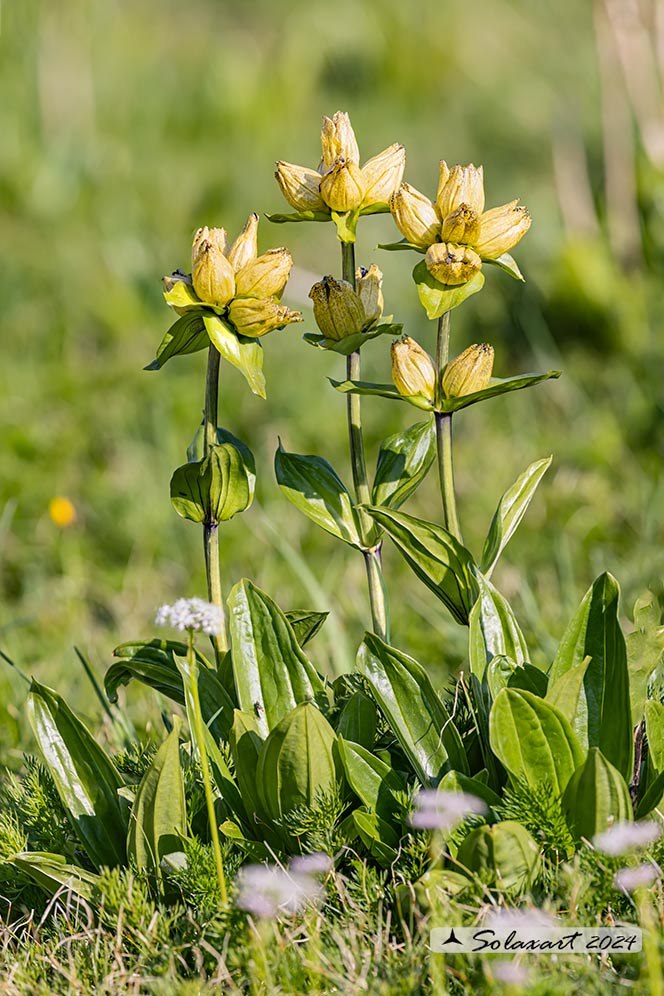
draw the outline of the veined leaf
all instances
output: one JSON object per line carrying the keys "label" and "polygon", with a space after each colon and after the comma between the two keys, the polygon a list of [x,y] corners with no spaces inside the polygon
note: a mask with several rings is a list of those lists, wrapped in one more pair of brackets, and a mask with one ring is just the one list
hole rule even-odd
{"label": "veined leaf", "polygon": [[280,444],[275,456],[275,471],[278,484],[288,499],[314,522],[333,535],[356,547],[362,547],[350,493],[329,463],[321,457],[288,453]]}
{"label": "veined leaf", "polygon": [[571,669],[582,665],[587,657],[591,658],[586,668],[583,680],[583,691],[579,698],[573,724],[583,742],[599,748],[606,759],[618,769],[626,780],[631,778],[633,762],[633,743],[628,672],[625,640],[618,619],[619,586],[610,574],[604,573],[593,583],[565,632],[552,666],[550,680],[553,684]]}
{"label": "veined leaf", "polygon": [[233,669],[240,708],[245,712],[255,715],[259,734],[264,737],[297,705],[310,700],[326,701],[326,694],[323,682],[313,666],[299,647],[292,628],[285,615],[269,596],[245,579],[236,584],[229,595],[230,623]]}
{"label": "veined leaf", "polygon": [[217,315],[207,314],[204,318],[205,327],[210,340],[224,359],[239,370],[244,377],[253,393],[262,398],[266,397],[265,379],[262,372],[263,360],[263,351],[261,343],[256,339],[240,335],[226,322]]}
{"label": "veined leaf", "polygon": [[422,260],[415,267],[413,271],[413,278],[416,284],[419,298],[430,320],[439,318],[445,313],[462,304],[467,298],[481,290],[485,281],[484,275],[480,270],[472,278],[462,285],[454,286],[442,284],[433,277]]}
{"label": "veined leaf", "polygon": [[348,784],[364,805],[375,812],[386,821],[400,820],[406,817],[407,785],[396,771],[359,744],[350,742],[338,737],[338,751]]}
{"label": "veined leaf", "polygon": [[358,653],[357,669],[369,682],[371,691],[421,782],[426,786],[435,787],[448,769],[454,769],[467,773],[468,764],[460,737],[452,719],[434,689],[424,669],[413,659],[383,642],[374,634],[367,633]]}
{"label": "veined leaf", "polygon": [[523,517],[543,476],[551,463],[552,456],[532,463],[526,470],[502,496],[495,513],[486,539],[481,561],[481,569],[485,576],[489,579],[501,554]]}
{"label": "veined leaf", "polygon": [[91,901],[93,890],[100,880],[98,875],[81,867],[68,864],[64,856],[55,853],[36,851],[28,851],[9,856],[6,861],[24,873],[38,886],[51,896],[66,890],[86,901]]}
{"label": "veined leaf", "polygon": [[577,841],[582,839],[591,840],[597,834],[604,832],[615,822],[630,821],[634,819],[628,786],[619,771],[606,759],[598,748],[591,748],[584,762],[575,770],[563,795],[563,807],[570,831]]}
{"label": "veined leaf", "polygon": [[467,625],[470,611],[477,595],[478,588],[473,572],[474,563],[470,552],[442,527],[407,514],[374,506],[365,506],[367,511],[378,525],[388,534],[409,565],[424,584],[446,605],[458,623]]}
{"label": "veined leaf", "polygon": [[370,853],[382,867],[389,867],[398,857],[397,849],[399,841],[398,836],[392,826],[380,817],[377,813],[368,811],[362,806],[350,813],[350,819],[354,825],[355,830]]}
{"label": "veined leaf", "polygon": [[385,508],[398,509],[416,489],[426,476],[435,458],[436,452],[436,438],[433,418],[429,418],[387,438],[381,442],[371,497],[373,505]]}
{"label": "veined leaf", "polygon": [[161,881],[161,862],[165,856],[182,850],[182,838],[187,834],[186,805],[180,759],[179,737],[181,721],[175,716],[172,731],[156,752],[138,787],[130,816],[127,844],[128,857],[133,860],[137,868],[147,871]]}
{"label": "veined leaf", "polygon": [[546,782],[561,794],[576,768],[583,762],[583,752],[570,725],[561,712],[539,697],[527,691],[505,688],[497,695],[491,710],[489,727],[491,748],[514,780],[522,779],[534,787]]}
{"label": "veined leaf", "polygon": [[487,263],[498,267],[518,281],[526,282],[516,262],[509,253],[505,253],[496,259],[483,258],[483,263]]}
{"label": "veined leaf", "polygon": [[351,380],[339,381],[332,378],[328,378],[333,387],[341,393],[351,393],[359,395],[379,396],[398,401],[409,403],[423,410],[432,410],[432,404],[421,395],[407,396],[401,395],[393,384]]}
{"label": "veined leaf", "polygon": [[377,726],[377,715],[375,703],[360,692],[355,692],[346,702],[341,712],[336,730],[338,736],[370,750],[373,745]]}
{"label": "veined leaf", "polygon": [[[661,623],[661,615],[657,598],[652,592],[648,591],[637,599],[633,610],[634,631],[626,637],[626,642],[632,716],[632,725],[636,726],[641,720],[649,686],[664,685],[664,627]],[[657,695],[657,689],[650,694]]]}
{"label": "veined leaf", "polygon": [[57,693],[33,680],[28,698],[28,714],[33,731],[64,807],[73,827],[92,862],[98,866],[123,864],[126,856],[125,845],[127,829],[127,806],[117,793],[123,786],[122,778],[111,760],[97,743],[82,722],[74,715],[61,697]]}
{"label": "veined leaf", "polygon": [[315,637],[324,624],[330,612],[323,612],[312,610],[289,610],[284,613],[292,628],[299,646],[303,647]]}
{"label": "veined leaf", "polygon": [[445,413],[453,413],[480,402],[508,393],[521,390],[537,384],[549,379],[556,379],[560,377],[562,371],[552,370],[545,373],[526,373],[507,378],[492,378],[488,387],[480,391],[457,397],[443,399],[439,409]]}
{"label": "veined leaf", "polygon": [[474,573],[479,595],[470,613],[469,652],[471,671],[481,679],[484,675],[487,663],[495,656],[505,657],[518,666],[525,664],[529,656],[525,640],[510,606],[507,601],[476,568]]}
{"label": "veined leaf", "polygon": [[209,339],[201,311],[192,311],[183,315],[170,327],[157,350],[156,358],[144,368],[148,370],[160,370],[168,360],[176,355],[189,354],[199,351],[209,346]]}
{"label": "veined leaf", "polygon": [[347,336],[340,340],[329,339],[319,333],[305,333],[302,338],[309,344],[323,350],[333,351],[347,356],[361,348],[366,342],[385,334],[399,337],[403,328],[403,324],[394,324],[384,323],[362,332]]}

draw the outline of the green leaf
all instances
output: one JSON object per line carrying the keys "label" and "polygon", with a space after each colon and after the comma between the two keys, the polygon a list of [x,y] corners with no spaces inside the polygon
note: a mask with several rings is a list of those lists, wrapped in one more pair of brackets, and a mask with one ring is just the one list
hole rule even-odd
{"label": "green leaf", "polygon": [[304,702],[293,709],[272,729],[260,751],[257,768],[257,786],[262,808],[272,820],[277,820],[299,807],[311,808],[320,793],[332,791],[340,781],[335,758],[336,736],[332,728],[320,711],[312,702]]}
{"label": "green leaf", "polygon": [[528,663],[518,664],[504,656],[496,655],[487,664],[485,675],[486,684],[493,700],[503,688],[514,688],[528,691],[541,698],[545,697],[548,683],[546,674],[538,668]]}
{"label": "green leaf", "polygon": [[482,800],[490,807],[498,806],[501,801],[500,796],[487,785],[476,777],[471,777],[457,771],[448,771],[441,781],[438,787],[440,791],[445,791],[470,794]]}
{"label": "green leaf", "polygon": [[42,754],[71,823],[92,862],[97,866],[124,864],[126,856],[125,845],[127,829],[127,813],[125,803],[117,793],[123,786],[123,780],[111,760],[97,743],[83,724],[71,711],[64,701],[57,693],[33,680],[27,702],[29,720]]}
{"label": "green leaf", "polygon": [[292,222],[307,222],[311,221],[322,222],[326,222],[331,220],[331,215],[326,212],[303,211],[301,212],[283,213],[265,214],[266,219],[273,223],[280,224]]}
{"label": "green leaf", "polygon": [[99,884],[100,879],[98,875],[81,867],[68,864],[64,856],[54,853],[38,851],[30,851],[10,855],[6,861],[28,876],[33,882],[50,896],[61,893],[63,889],[72,893],[85,901],[91,901],[94,888]]}
{"label": "green leaf", "polygon": [[458,397],[443,399],[439,409],[445,413],[453,413],[477,403],[503,394],[524,389],[549,379],[556,379],[562,375],[560,371],[552,370],[545,373],[528,373],[502,379],[492,378],[489,387],[480,391]]}
{"label": "green leaf", "polygon": [[278,484],[288,499],[301,511],[323,529],[347,543],[358,548],[362,546],[350,493],[333,468],[325,459],[312,455],[304,455],[287,452],[280,443],[275,455],[275,472]]}
{"label": "green leaf", "polygon": [[470,613],[469,624],[469,652],[471,671],[481,679],[484,675],[486,666],[494,656],[506,657],[517,666],[525,664],[529,656],[525,641],[509,603],[479,571],[475,569],[474,573],[479,595]]}
{"label": "green leaf", "polygon": [[377,713],[375,704],[361,692],[356,692],[347,700],[341,712],[336,729],[337,735],[362,746],[370,750],[373,746],[377,725]]}
{"label": "green leaf", "polygon": [[396,509],[400,507],[417,488],[426,476],[435,458],[436,452],[436,437],[433,417],[383,439],[380,447],[371,498],[373,505]]}
{"label": "green leaf", "polygon": [[359,744],[348,741],[339,736],[338,741],[338,749],[340,758],[348,784],[364,805],[386,821],[403,820],[407,814],[406,803],[408,795],[407,785],[396,771]]}
{"label": "green leaf", "polygon": [[[117,702],[117,689],[133,680],[138,680],[181,705],[186,704],[182,678],[174,659],[174,654],[183,658],[187,653],[187,645],[181,642],[155,639],[147,642],[132,642],[121,645],[114,650],[114,656],[122,658],[108,669],[105,676],[105,691],[111,702]],[[226,740],[232,723],[233,703],[220,678],[200,653],[196,651],[196,658],[200,666],[199,687],[202,715],[217,738]]]}
{"label": "green leaf", "polygon": [[637,599],[633,611],[634,631],[626,639],[631,704],[632,726],[637,726],[643,715],[643,710],[649,686],[658,675],[661,683],[664,654],[664,628],[661,624],[659,604],[655,595],[649,591]]}
{"label": "green leaf", "polygon": [[399,336],[403,329],[403,324],[392,324],[386,323],[367,329],[366,331],[347,336],[340,340],[329,339],[318,333],[305,333],[302,338],[309,344],[323,350],[332,351],[347,356],[360,349],[367,342],[381,335],[388,334],[394,336]]}
{"label": "green leaf", "polygon": [[522,894],[531,890],[542,869],[540,847],[528,831],[517,821],[505,820],[490,826],[482,825],[475,828],[464,838],[457,852],[457,863],[466,867],[473,877],[484,885],[508,894]]}
{"label": "green leaf", "polygon": [[326,702],[325,686],[313,666],[299,647],[293,629],[285,615],[266,593],[254,586],[250,581],[244,579],[233,587],[229,595],[230,623],[233,669],[240,708],[245,712],[256,715],[258,733],[264,738],[297,705],[310,700]]}
{"label": "green leaf", "polygon": [[130,816],[127,844],[127,854],[138,869],[144,870],[161,882],[161,862],[166,855],[182,851],[182,840],[187,831],[186,805],[182,772],[180,764],[179,736],[181,725],[181,720],[175,716],[172,731],[158,749],[142,778],[137,790]]}
{"label": "green leaf", "polygon": [[626,779],[631,779],[633,763],[633,741],[627,661],[625,640],[618,620],[619,587],[615,579],[606,572],[594,582],[566,630],[553,663],[549,680],[554,683],[571,669],[581,666],[588,655],[591,659],[586,669],[583,681],[583,692],[579,699],[573,725],[583,746],[599,747],[606,759],[620,771]]}
{"label": "green leaf", "polygon": [[584,711],[579,709],[579,700],[582,695],[586,671],[591,661],[591,657],[586,657],[579,665],[560,675],[555,681],[551,680],[546,696],[547,701],[561,712],[570,723],[576,734],[580,744],[587,749],[587,731],[584,721]]}
{"label": "green leaf", "polygon": [[357,669],[367,679],[372,694],[411,763],[420,781],[426,786],[435,788],[447,770],[453,769],[468,772],[468,764],[460,737],[452,719],[434,689],[425,671],[415,660],[386,644],[373,634],[367,633],[358,653]]}
{"label": "green leaf", "polygon": [[518,281],[526,282],[516,262],[509,253],[505,253],[496,259],[483,258],[483,263],[494,265],[506,272]]}
{"label": "green leaf", "polygon": [[502,496],[491,523],[485,543],[481,561],[481,570],[489,580],[501,554],[523,517],[543,476],[551,463],[552,456],[532,463],[526,470]]}
{"label": "green leaf", "polygon": [[423,259],[415,267],[413,271],[413,278],[416,284],[419,298],[430,320],[439,318],[445,313],[457,307],[464,302],[467,298],[481,290],[485,281],[484,276],[480,269],[467,283],[456,286],[442,284],[432,277]]}
{"label": "green leaf", "polygon": [[384,397],[389,399],[408,403],[419,409],[429,411],[433,410],[432,404],[421,395],[405,396],[400,394],[392,384],[350,380],[342,381],[337,381],[332,378],[328,378],[333,387],[341,393]]}
{"label": "green leaf", "polygon": [[248,819],[248,827],[255,832],[257,820],[265,821],[265,814],[260,801],[257,782],[257,772],[258,758],[264,742],[259,733],[255,716],[236,709],[229,741],[238,784]]}
{"label": "green leaf", "polygon": [[658,773],[664,771],[664,704],[654,700],[648,700],[645,705],[645,727],[648,744],[648,749],[654,770]]}
{"label": "green leaf", "polygon": [[529,692],[506,687],[497,695],[491,710],[489,727],[491,748],[514,780],[523,779],[535,788],[545,781],[561,794],[574,771],[583,760],[583,752],[570,725],[561,712],[539,697]]}
{"label": "green leaf", "polygon": [[664,798],[664,769],[657,774],[657,775],[647,789],[637,806],[635,814],[637,819],[641,819],[647,816],[656,808],[661,808],[662,799]]}
{"label": "green leaf", "polygon": [[390,825],[380,818],[378,814],[369,812],[359,807],[351,813],[351,819],[357,832],[366,848],[381,866],[388,867],[397,859],[398,836]]}
{"label": "green leaf", "polygon": [[315,637],[322,627],[330,613],[311,610],[291,610],[284,613],[292,627],[296,640],[300,647],[303,647]]}
{"label": "green leaf", "polygon": [[471,553],[442,527],[407,514],[373,506],[364,506],[373,519],[390,537],[406,561],[420,579],[447,607],[457,622],[466,626],[478,590],[473,571],[474,564]]}
{"label": "green leaf", "polygon": [[262,398],[266,399],[265,379],[262,372],[263,360],[263,351],[261,343],[256,339],[239,335],[230,324],[222,320],[219,316],[210,314],[204,316],[205,326],[211,342],[217,349],[223,358],[242,373],[252,392]]}
{"label": "green leaf", "polygon": [[156,358],[143,369],[148,370],[160,370],[168,360],[177,355],[190,354],[201,350],[209,346],[209,339],[202,315],[199,311],[188,313],[182,316],[169,328],[157,350]]}
{"label": "green leaf", "polygon": [[570,831],[577,842],[582,839],[591,840],[595,835],[605,831],[615,822],[633,820],[633,813],[628,786],[620,773],[604,756],[598,748],[592,747],[588,752],[587,758],[575,771],[563,795],[563,807]]}

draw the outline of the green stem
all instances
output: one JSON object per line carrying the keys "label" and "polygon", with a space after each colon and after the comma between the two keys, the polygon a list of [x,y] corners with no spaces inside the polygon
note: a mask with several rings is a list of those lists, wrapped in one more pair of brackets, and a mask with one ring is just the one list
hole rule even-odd
{"label": "green stem", "polygon": [[225,906],[228,902],[228,897],[216,815],[215,810],[205,737],[204,722],[200,703],[198,679],[198,665],[194,652],[193,630],[189,630],[188,655],[189,670],[191,677],[191,685],[195,730],[204,788],[212,844],[221,899]]}
{"label": "green stem", "polygon": [[[436,411],[435,416],[439,475],[443,507],[444,526],[458,541],[462,542],[461,534],[457,511],[454,481],[452,435],[452,414]],[[449,359],[450,321],[450,311],[439,317],[438,326],[436,357],[437,380],[436,393],[437,405],[442,399],[442,372]]]}
{"label": "green stem", "polygon": [[[387,595],[382,573],[380,544],[371,546],[369,538],[373,529],[371,517],[361,509],[357,509],[362,542],[367,548],[364,552],[373,627],[375,633],[385,641],[389,641],[389,612],[387,602]],[[361,416],[361,397],[350,392],[347,397],[348,432],[352,472],[357,504],[369,504],[371,499],[365,458]],[[342,277],[356,289],[354,243],[341,243],[342,255]],[[360,350],[348,355],[346,362],[346,375],[348,380],[361,380],[361,365]]]}
{"label": "green stem", "polygon": [[[208,600],[219,607],[222,615],[222,625],[220,634],[212,639],[218,664],[229,648],[226,625],[225,610],[221,580],[218,526],[217,521],[205,521],[204,526],[204,548],[208,594]],[[207,366],[204,419],[204,459],[208,454],[217,441],[218,395],[219,386],[220,354],[211,343],[208,352],[208,362]]]}

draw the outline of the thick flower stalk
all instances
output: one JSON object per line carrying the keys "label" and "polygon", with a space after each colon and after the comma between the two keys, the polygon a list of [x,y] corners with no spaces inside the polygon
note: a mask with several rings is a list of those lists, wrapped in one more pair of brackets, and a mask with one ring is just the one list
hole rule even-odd
{"label": "thick flower stalk", "polygon": [[440,164],[440,177],[436,200],[432,201],[407,183],[402,183],[390,199],[390,207],[395,223],[409,245],[425,254],[426,268],[435,280],[446,286],[460,286],[472,279],[481,269],[483,261],[497,261],[514,248],[530,227],[531,219],[525,207],[518,205],[518,199],[486,212],[482,167],[456,165],[451,170],[443,159]]}
{"label": "thick flower stalk", "polygon": [[[355,223],[359,215],[389,211],[389,200],[401,184],[405,165],[405,151],[402,145],[395,143],[361,165],[358,144],[347,113],[339,111],[331,118],[324,116],[321,136],[322,156],[317,169],[281,161],[277,163],[275,176],[285,199],[300,217],[291,220],[336,220],[340,239],[345,242],[355,241]],[[284,216],[274,216],[273,220],[290,220]]]}
{"label": "thick flower stalk", "polygon": [[252,213],[239,237],[230,246],[225,229],[202,227],[196,232],[192,248],[192,274],[188,275],[179,270],[164,279],[166,301],[180,316],[194,310],[209,309],[231,324],[236,333],[251,338],[258,338],[294,322],[302,321],[301,314],[282,305],[280,300],[292,267],[292,256],[286,248],[273,249],[259,256],[257,242],[258,216]]}

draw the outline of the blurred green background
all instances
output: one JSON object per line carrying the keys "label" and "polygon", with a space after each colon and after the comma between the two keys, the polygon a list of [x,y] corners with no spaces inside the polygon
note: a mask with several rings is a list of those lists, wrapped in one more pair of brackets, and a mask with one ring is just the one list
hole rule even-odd
{"label": "blurred green background", "polygon": [[[188,263],[192,234],[200,224],[223,225],[235,236],[250,213],[284,210],[273,175],[275,159],[317,165],[321,115],[349,111],[364,160],[396,140],[406,144],[408,182],[433,195],[440,161],[484,163],[488,207],[521,196],[535,222],[515,254],[529,282],[520,286],[492,268],[483,291],[453,315],[453,347],[489,339],[496,348],[496,375],[560,367],[563,379],[471,409],[455,420],[461,519],[467,542],[477,553],[501,491],[533,460],[553,452],[555,462],[496,575],[544,664],[551,656],[566,620],[595,574],[610,568],[623,585],[626,618],[636,597],[650,586],[662,597],[664,483],[662,478],[664,187],[664,4],[659,0],[421,2],[340,0],[335,3],[208,0],[64,0],[25,0],[1,6],[0,205],[3,236],[0,387],[0,650],[26,672],[64,691],[83,712],[99,709],[71,647],[78,646],[101,677],[116,643],[153,633],[153,614],[161,602],[205,592],[199,529],[171,511],[167,484],[200,420],[205,354],[178,358],[157,374],[143,372],[172,317],[161,298],[160,276]],[[323,273],[339,271],[339,251],[332,225],[276,226],[261,220],[260,248],[288,244],[297,264],[284,301],[304,311],[306,322],[265,339],[268,402],[253,397],[235,370],[222,369],[221,422],[252,445],[260,469],[256,504],[222,530],[225,582],[248,575],[286,607],[332,608],[333,617],[314,647],[321,668],[348,665],[367,616],[362,559],[311,525],[279,494],[271,466],[278,435],[289,450],[325,454],[348,480],[344,404],[324,378],[342,374],[342,359],[306,347],[300,333],[313,328],[306,291]],[[389,548],[385,558],[394,616],[394,642],[434,669],[463,663],[465,636]],[[362,220],[357,262],[377,261],[385,273],[386,309],[429,349],[435,336],[417,302],[410,274],[416,258],[374,250],[396,234],[389,216]],[[11,763],[24,740],[22,680],[7,666],[0,674],[0,754]],[[370,464],[379,439],[414,420],[408,407],[370,398],[364,405]],[[375,340],[362,352],[367,379],[386,379],[390,341]],[[76,525],[59,530],[48,515],[48,502],[65,494],[78,511]],[[408,508],[428,519],[440,514],[433,474]],[[155,698],[131,687],[125,696],[136,719],[150,723]]]}

